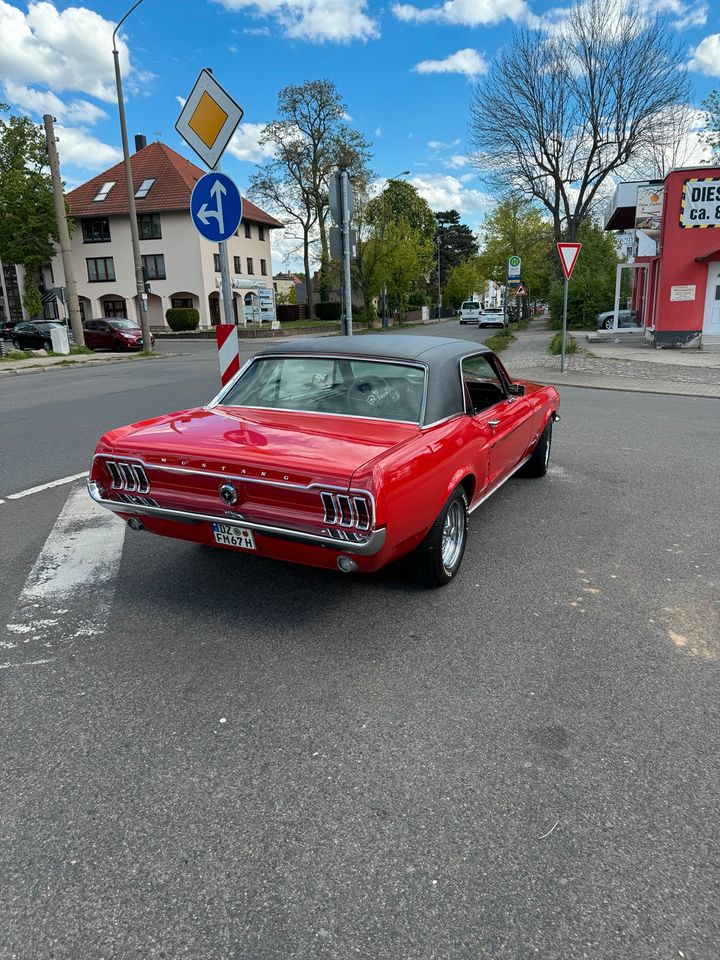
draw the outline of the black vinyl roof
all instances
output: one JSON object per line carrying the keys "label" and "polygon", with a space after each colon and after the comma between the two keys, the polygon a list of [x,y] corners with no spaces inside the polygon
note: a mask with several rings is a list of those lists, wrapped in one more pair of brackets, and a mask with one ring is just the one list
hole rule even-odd
{"label": "black vinyl roof", "polygon": [[390,334],[386,335],[365,335],[307,339],[295,339],[274,344],[260,351],[258,357],[287,354],[351,357],[421,363],[428,367],[427,393],[422,426],[428,425],[465,411],[463,388],[460,372],[460,360],[466,356],[492,352],[482,344],[473,341],[440,337]]}

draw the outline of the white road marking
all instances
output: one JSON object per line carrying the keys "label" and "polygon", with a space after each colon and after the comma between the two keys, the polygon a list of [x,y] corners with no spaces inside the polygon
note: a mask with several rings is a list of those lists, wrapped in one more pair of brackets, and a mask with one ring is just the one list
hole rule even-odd
{"label": "white road marking", "polygon": [[51,659],[39,659],[41,660],[29,661],[23,661],[16,663],[8,663],[0,664],[0,670],[5,669],[18,667],[42,665],[52,662]]}
{"label": "white road marking", "polygon": [[[6,500],[15,500],[59,486],[67,484],[88,476],[88,470],[87,471],[42,484],[14,494],[6,494]],[[0,504],[6,501],[0,499]]]}
{"label": "white road marking", "polygon": [[83,636],[91,637],[103,632],[112,604],[120,565],[126,525],[113,514],[93,502],[83,486],[72,490],[29,575],[6,629],[11,638],[0,644],[0,648],[11,649],[33,642],[49,648],[55,643]]}

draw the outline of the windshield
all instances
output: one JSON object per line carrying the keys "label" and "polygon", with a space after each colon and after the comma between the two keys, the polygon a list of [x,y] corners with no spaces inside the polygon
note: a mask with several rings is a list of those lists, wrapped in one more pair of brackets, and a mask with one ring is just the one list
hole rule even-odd
{"label": "windshield", "polygon": [[137,325],[128,320],[108,320],[107,322],[112,329],[121,330],[130,330],[134,331],[139,329]]}
{"label": "windshield", "polygon": [[220,402],[226,406],[243,406],[349,416],[419,423],[425,386],[425,368],[398,362],[385,362],[343,357],[278,357],[260,357],[254,360]]}
{"label": "windshield", "polygon": [[462,309],[470,310],[471,309],[480,309],[480,304],[476,302],[466,302],[462,304]]}

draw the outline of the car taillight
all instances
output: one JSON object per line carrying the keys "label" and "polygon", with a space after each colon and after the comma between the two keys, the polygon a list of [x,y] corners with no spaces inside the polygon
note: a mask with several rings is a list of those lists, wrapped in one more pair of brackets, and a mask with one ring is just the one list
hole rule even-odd
{"label": "car taillight", "polygon": [[151,488],[144,467],[140,464],[135,462],[108,459],[104,462],[111,481],[111,489],[130,492],[147,493]]}
{"label": "car taillight", "polygon": [[343,494],[327,491],[322,491],[321,498],[323,506],[325,523],[347,529],[366,530],[371,529],[373,518],[372,502],[364,495]]}

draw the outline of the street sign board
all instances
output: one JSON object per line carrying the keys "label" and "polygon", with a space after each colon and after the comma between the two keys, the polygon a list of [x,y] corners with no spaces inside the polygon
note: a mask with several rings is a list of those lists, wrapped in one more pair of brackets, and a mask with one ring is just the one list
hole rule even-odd
{"label": "street sign board", "polygon": [[237,187],[230,177],[224,174],[214,172],[205,175],[197,181],[191,195],[190,210],[193,223],[202,236],[213,242],[223,242],[236,233],[242,217],[242,198]]}
{"label": "street sign board", "polygon": [[274,292],[272,288],[258,288],[258,298],[260,309],[262,322],[272,322],[276,320],[276,316]]}
{"label": "street sign board", "polygon": [[217,164],[243,115],[243,110],[218,83],[208,69],[202,69],[175,124],[176,130],[209,168],[213,169]]}
{"label": "street sign board", "polygon": [[521,282],[519,277],[514,278],[508,278],[507,284],[508,288],[513,289],[517,288]]}
{"label": "street sign board", "polygon": [[571,242],[558,242],[557,247],[560,257],[561,263],[566,279],[569,280],[571,276],[577,260],[582,244]]}
{"label": "street sign board", "polygon": [[[329,243],[329,251],[332,259],[340,259],[343,255],[343,241],[341,228],[336,226],[331,226],[328,231]],[[350,235],[351,255],[355,256],[355,249],[357,241],[357,233],[355,229],[350,229]]]}
{"label": "street sign board", "polygon": [[[335,224],[341,226],[343,221],[342,212],[341,172],[336,172],[330,176],[328,187],[330,213]],[[348,197],[347,199],[349,216],[351,220],[355,211],[355,204],[352,186],[348,177]]]}
{"label": "street sign board", "polygon": [[517,287],[515,291],[515,293],[517,297],[526,296],[526,290],[523,284],[521,282]]}
{"label": "street sign board", "polygon": [[507,274],[508,278],[519,278],[521,270],[521,258],[516,255],[509,256],[507,267]]}

